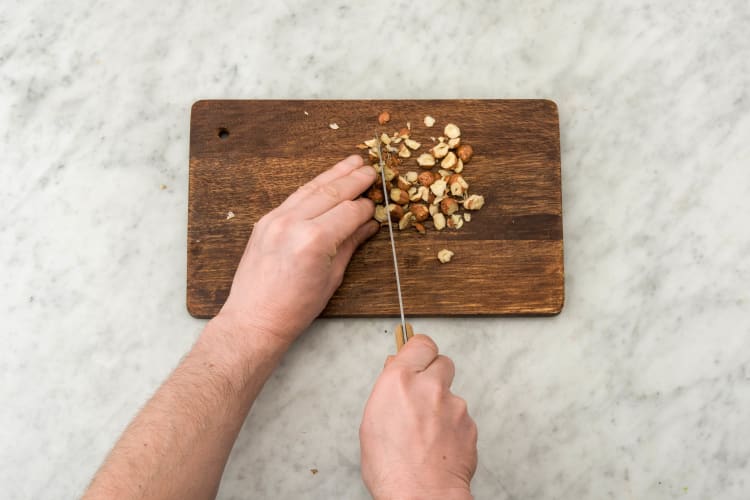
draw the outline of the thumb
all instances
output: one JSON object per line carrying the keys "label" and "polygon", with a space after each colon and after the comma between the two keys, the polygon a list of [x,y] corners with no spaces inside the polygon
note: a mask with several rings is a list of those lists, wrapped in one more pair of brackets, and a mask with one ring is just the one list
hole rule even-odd
{"label": "thumb", "polygon": [[438,356],[438,347],[434,341],[428,336],[420,334],[416,334],[407,342],[396,356],[394,360],[407,366],[417,372],[425,370]]}

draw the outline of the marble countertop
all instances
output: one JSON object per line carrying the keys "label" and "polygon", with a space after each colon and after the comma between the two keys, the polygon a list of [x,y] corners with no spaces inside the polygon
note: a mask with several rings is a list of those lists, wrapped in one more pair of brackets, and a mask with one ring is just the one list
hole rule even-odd
{"label": "marble countertop", "polygon": [[[0,5],[0,217],[1,419],[0,496],[7,499],[68,498],[78,496],[125,425],[192,344],[205,322],[191,318],[185,309],[185,277],[189,115],[191,103],[202,98],[549,98],[558,102],[561,121],[566,287],[566,308],[555,318],[417,320],[416,329],[432,334],[458,367],[454,390],[466,398],[479,427],[479,467],[472,486],[478,499],[598,499],[747,498],[750,451],[750,87],[750,5],[746,0],[669,2],[597,0],[577,3],[546,0],[491,2],[237,2],[47,2],[31,0]],[[291,350],[258,399],[232,452],[219,498],[368,498],[359,475],[358,427],[363,406],[385,356],[392,351],[391,320],[319,320]]]}

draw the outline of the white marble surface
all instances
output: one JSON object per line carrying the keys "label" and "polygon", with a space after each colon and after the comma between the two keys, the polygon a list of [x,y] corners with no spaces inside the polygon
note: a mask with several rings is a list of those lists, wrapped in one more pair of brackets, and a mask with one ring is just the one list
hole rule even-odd
{"label": "white marble surface", "polygon": [[[199,98],[540,97],[556,100],[561,113],[567,301],[561,316],[545,319],[419,320],[415,325],[433,336],[457,364],[455,390],[467,399],[480,428],[480,464],[472,486],[478,499],[738,499],[750,496],[750,130],[750,4],[745,0],[668,2],[599,0],[574,3],[549,0],[452,2],[194,2],[7,1],[0,4],[0,315],[3,346],[0,350],[0,497],[7,499],[76,497],[80,493],[120,431],[193,342],[204,322],[188,317],[184,304],[189,109]],[[367,498],[359,478],[357,429],[365,399],[391,345],[390,321],[319,321],[296,345],[265,388],[244,427],[225,474],[219,498]]]}

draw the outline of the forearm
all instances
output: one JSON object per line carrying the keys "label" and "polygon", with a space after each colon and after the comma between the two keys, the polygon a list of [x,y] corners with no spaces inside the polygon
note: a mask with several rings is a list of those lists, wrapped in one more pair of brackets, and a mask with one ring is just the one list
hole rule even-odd
{"label": "forearm", "polygon": [[189,353],[129,426],[95,477],[85,498],[214,498],[228,455],[250,407],[285,350],[285,346],[257,331],[238,331],[234,324],[222,317],[211,321]]}

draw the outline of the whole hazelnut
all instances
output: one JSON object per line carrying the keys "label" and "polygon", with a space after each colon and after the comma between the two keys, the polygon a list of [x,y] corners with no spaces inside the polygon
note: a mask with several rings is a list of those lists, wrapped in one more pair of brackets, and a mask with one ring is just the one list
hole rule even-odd
{"label": "whole hazelnut", "polygon": [[417,203],[410,206],[410,211],[414,214],[416,222],[421,222],[425,220],[429,217],[429,210],[427,206],[421,203]]}
{"label": "whole hazelnut", "polygon": [[417,180],[418,180],[419,184],[423,186],[428,187],[435,181],[435,177],[432,171],[425,171],[420,173]]}
{"label": "whole hazelnut", "polygon": [[384,201],[384,195],[382,190],[377,188],[372,187],[368,192],[366,196],[376,204],[381,203]]}
{"label": "whole hazelnut", "polygon": [[440,208],[442,213],[446,215],[453,215],[459,208],[458,204],[455,199],[451,198],[444,198],[440,203]]}
{"label": "whole hazelnut", "polygon": [[465,163],[469,162],[473,154],[473,149],[471,145],[465,144],[461,144],[457,149],[457,156]]}

